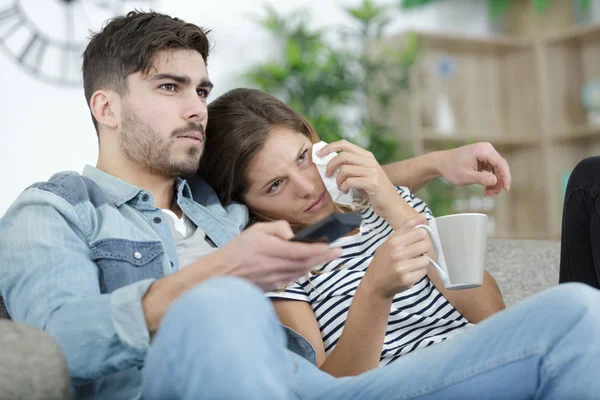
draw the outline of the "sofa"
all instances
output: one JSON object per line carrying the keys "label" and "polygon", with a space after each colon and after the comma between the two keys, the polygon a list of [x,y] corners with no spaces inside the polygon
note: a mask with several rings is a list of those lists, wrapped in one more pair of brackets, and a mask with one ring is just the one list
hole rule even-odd
{"label": "sofa", "polygon": [[61,350],[52,337],[40,330],[20,323],[16,323],[3,318],[0,322],[0,400],[64,400],[70,398],[70,384],[66,360]]}
{"label": "sofa", "polygon": [[[45,333],[37,329],[8,320],[0,297],[0,400],[8,399],[13,400],[25,399],[30,400],[58,400],[68,399],[70,395],[68,374],[64,356],[53,339]],[[557,284],[560,254],[560,243],[556,241],[512,240],[489,240],[488,244],[487,259],[487,269],[497,281],[508,307],[531,295]]]}
{"label": "sofa", "polygon": [[496,280],[501,290],[507,307],[515,304],[527,297],[558,284],[560,256],[560,241],[556,240],[489,240],[487,249],[486,268]]}

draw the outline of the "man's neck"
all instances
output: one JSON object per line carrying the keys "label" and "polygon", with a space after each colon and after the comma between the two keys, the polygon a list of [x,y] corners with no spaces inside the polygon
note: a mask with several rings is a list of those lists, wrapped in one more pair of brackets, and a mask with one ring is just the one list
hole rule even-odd
{"label": "man's neck", "polygon": [[127,161],[117,162],[113,160],[109,163],[101,157],[99,157],[96,167],[101,170],[126,182],[152,193],[154,198],[156,207],[164,209],[172,209],[174,192],[175,178],[157,174],[147,169],[133,163]]}

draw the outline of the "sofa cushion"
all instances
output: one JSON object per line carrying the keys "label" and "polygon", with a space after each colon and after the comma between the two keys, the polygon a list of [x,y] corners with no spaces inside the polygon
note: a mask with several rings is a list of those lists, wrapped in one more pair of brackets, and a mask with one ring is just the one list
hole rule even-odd
{"label": "sofa cushion", "polygon": [[527,297],[553,286],[558,285],[560,256],[560,240],[511,240],[489,239],[488,246],[486,268],[495,279],[501,290],[507,307],[516,303]]}
{"label": "sofa cushion", "polygon": [[62,351],[51,336],[36,328],[6,320],[1,320],[0,325],[0,398],[15,400],[19,399],[36,400],[61,400],[70,398],[70,384],[66,361]]}

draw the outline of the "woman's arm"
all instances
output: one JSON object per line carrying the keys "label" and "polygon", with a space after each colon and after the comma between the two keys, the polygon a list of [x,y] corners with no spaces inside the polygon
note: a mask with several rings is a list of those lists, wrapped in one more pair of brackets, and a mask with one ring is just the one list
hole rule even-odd
{"label": "woman's arm", "polygon": [[484,273],[484,278],[482,286],[477,288],[460,290],[447,290],[437,272],[432,266],[429,266],[427,275],[434,285],[459,313],[465,317],[470,323],[477,323],[506,308],[501,292],[494,278],[486,270]]}
{"label": "woman's arm", "polygon": [[[486,270],[484,274],[484,280],[482,286],[474,289],[454,290],[447,290],[434,267],[429,265],[427,275],[434,285],[459,313],[465,317],[470,323],[477,323],[499,311],[503,310],[505,306],[500,290],[493,277]],[[385,218],[393,228],[403,221],[420,213],[412,207],[415,203],[421,200],[411,195],[406,201],[398,194],[397,199],[404,203],[397,206],[394,213]],[[428,253],[432,259],[438,260],[432,245]]]}
{"label": "woman's arm", "polygon": [[336,377],[356,375],[377,367],[379,363],[392,303],[395,294],[406,290],[425,277],[429,260],[422,255],[430,247],[426,241],[427,235],[423,230],[415,230],[413,226],[425,222],[424,216],[419,216],[400,228],[400,232],[393,233],[377,250],[352,299],[342,333],[335,347],[326,358],[321,333],[315,315],[308,303],[303,301],[274,300],[274,307],[282,323],[304,336],[316,350],[318,368]]}
{"label": "woman's arm", "polygon": [[306,338],[316,351],[317,365],[320,369],[336,377],[357,375],[366,371],[378,367],[393,297],[385,300],[375,296],[370,296],[367,289],[363,288],[361,283],[358,288],[350,307],[343,331],[337,344],[328,357],[326,357],[321,333],[314,313],[309,304],[303,301],[285,300],[274,300],[273,304],[281,322]]}

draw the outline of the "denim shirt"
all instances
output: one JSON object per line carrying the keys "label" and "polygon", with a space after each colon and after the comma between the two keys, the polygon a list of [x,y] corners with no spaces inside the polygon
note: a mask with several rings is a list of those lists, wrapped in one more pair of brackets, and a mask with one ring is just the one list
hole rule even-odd
{"label": "denim shirt", "polygon": [[[160,209],[155,206],[152,194],[90,166],[86,166],[82,175],[74,172],[57,173],[47,182],[34,184],[23,192],[0,220],[0,293],[12,318],[43,329],[55,338],[65,353],[76,398],[135,399],[141,396],[141,372],[150,341],[140,301],[152,282],[179,269],[175,241]],[[177,178],[176,183],[176,202],[187,217],[203,230],[216,246],[222,246],[244,229],[248,221],[248,211],[244,205],[234,204],[223,207],[212,188],[198,177],[188,181]],[[306,340],[287,328],[289,348],[314,362],[314,351]]]}

